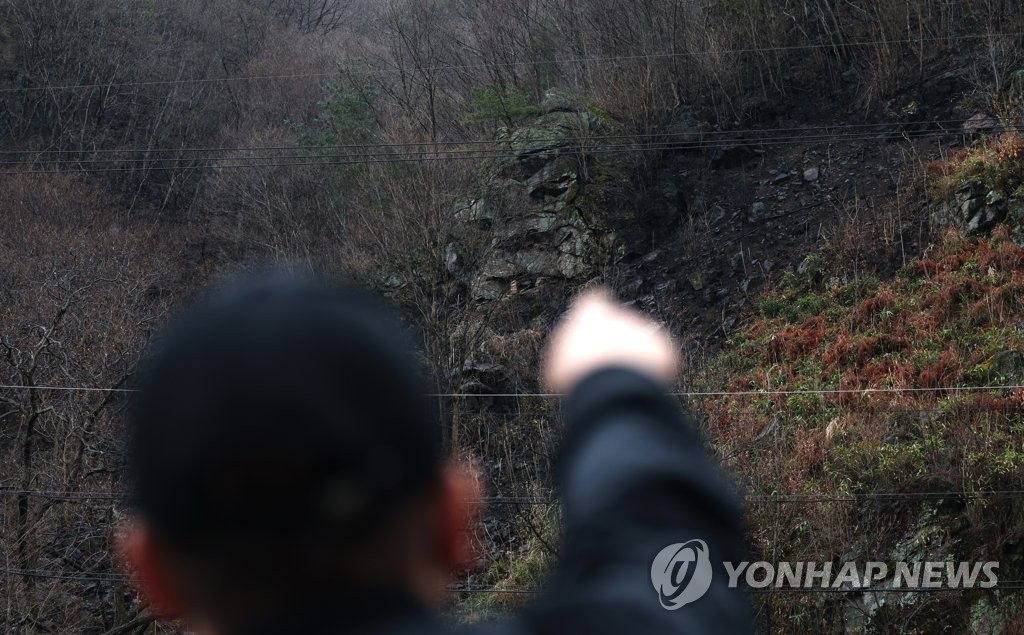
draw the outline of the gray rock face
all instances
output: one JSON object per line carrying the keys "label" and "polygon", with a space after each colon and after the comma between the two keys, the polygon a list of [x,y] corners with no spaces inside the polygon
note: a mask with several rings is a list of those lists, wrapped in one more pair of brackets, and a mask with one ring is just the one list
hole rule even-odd
{"label": "gray rock face", "polygon": [[964,218],[969,220],[974,214],[984,206],[984,201],[980,198],[971,198],[961,202],[960,211]]}
{"label": "gray rock face", "polygon": [[510,134],[509,141],[511,148],[517,159],[521,159],[531,155],[544,153],[550,158],[558,155],[561,149],[573,145],[579,131],[581,119],[577,113],[554,112],[542,116],[535,125],[517,129]]}
{"label": "gray rock face", "polygon": [[576,97],[566,91],[556,88],[552,88],[545,91],[540,103],[541,114],[548,114],[556,112],[579,112],[579,103]]}
{"label": "gray rock face", "polygon": [[[988,233],[1000,223],[1006,222],[1010,225],[1011,237],[1015,234],[1015,227],[1019,225],[1018,212],[1022,205],[1016,194],[1010,195],[997,190],[988,190],[980,183],[968,182],[958,188],[952,200],[935,208],[932,214],[933,222],[961,227],[972,233]],[[1024,230],[1016,232],[1024,237]]]}
{"label": "gray rock face", "polygon": [[450,243],[446,246],[445,255],[445,266],[450,275],[458,276],[461,272],[464,266],[463,258],[458,252],[454,243]]}
{"label": "gray rock face", "polygon": [[1006,202],[1007,198],[1005,194],[997,190],[992,190],[986,195],[985,204],[988,206],[994,206],[1002,204]]}
{"label": "gray rock face", "polygon": [[1002,131],[1002,126],[997,118],[983,113],[978,113],[969,118],[962,126],[964,131],[971,134],[994,134]]}
{"label": "gray rock face", "polygon": [[456,220],[463,223],[488,223],[494,220],[494,212],[492,208],[487,205],[487,201],[483,198],[478,198],[468,201],[464,201],[457,206],[455,213]]}
{"label": "gray rock face", "polygon": [[488,175],[482,181],[480,194],[470,202],[462,203],[456,213],[457,220],[483,228],[490,240],[468,277],[471,297],[480,302],[495,301],[512,293],[540,286],[548,280],[581,281],[597,274],[615,255],[616,234],[608,220],[610,206],[604,198],[626,186],[626,176],[617,173],[613,160],[605,155],[588,155],[579,149],[590,147],[587,138],[613,133],[613,124],[607,118],[580,105],[576,99],[564,91],[548,90],[542,103],[543,114],[527,125],[499,133],[499,140],[509,144],[513,158],[499,160],[488,166]]}
{"label": "gray rock face", "polygon": [[579,147],[592,145],[587,139],[608,134],[608,125],[599,116],[589,111],[579,111],[573,112],[555,111],[541,116],[531,125],[514,130],[508,135],[508,142],[515,157],[519,160],[534,158],[544,161],[551,160],[569,152],[576,154]]}

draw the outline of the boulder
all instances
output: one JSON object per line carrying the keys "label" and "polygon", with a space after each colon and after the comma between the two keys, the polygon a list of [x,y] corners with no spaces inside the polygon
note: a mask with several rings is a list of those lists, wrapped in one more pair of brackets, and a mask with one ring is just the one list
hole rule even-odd
{"label": "boulder", "polygon": [[746,223],[754,224],[763,222],[767,215],[768,209],[765,203],[759,201],[754,203],[753,203],[747,212],[744,219]]}
{"label": "boulder", "polygon": [[514,257],[515,273],[524,273],[529,276],[538,277],[542,276],[551,277],[560,275],[559,259],[556,253],[542,247],[517,252]]}
{"label": "boulder", "polygon": [[964,220],[969,221],[974,217],[976,213],[984,207],[984,200],[980,198],[971,198],[963,201],[960,205],[961,215]]}
{"label": "boulder", "polygon": [[532,159],[551,160],[561,155],[565,149],[578,147],[590,137],[607,135],[609,131],[608,123],[591,111],[573,112],[555,111],[541,116],[530,125],[518,129],[508,134],[508,142],[514,156],[521,161]]}
{"label": "boulder", "polygon": [[988,206],[997,206],[1005,204],[1007,200],[1007,196],[1002,192],[998,190],[990,190],[986,196],[985,203]]}
{"label": "boulder", "polygon": [[558,271],[561,276],[567,279],[571,279],[580,277],[592,270],[584,258],[571,254],[564,254],[559,257],[557,264]]}
{"label": "boulder", "polygon": [[464,261],[455,244],[454,243],[450,243],[446,246],[444,260],[445,258],[445,267],[449,274],[455,276],[460,276],[464,268]]}
{"label": "boulder", "polygon": [[973,135],[990,134],[995,134],[1002,131],[1002,126],[1000,122],[996,117],[983,113],[977,113],[962,124],[962,129],[966,132]]}
{"label": "boulder", "polygon": [[990,231],[1003,220],[1004,216],[997,208],[985,206],[980,208],[969,217],[966,227],[969,233],[981,233]]}
{"label": "boulder", "polygon": [[996,190],[988,190],[982,183],[970,181],[959,186],[950,200],[932,208],[932,222],[938,225],[950,225],[962,228],[971,233],[987,233],[1007,218],[1010,201],[1004,193]]}
{"label": "boulder", "polygon": [[531,197],[543,200],[567,196],[574,197],[574,191],[578,186],[579,176],[578,161],[573,157],[562,157],[546,164],[527,180],[526,184]]}
{"label": "boulder", "polygon": [[482,224],[488,224],[494,220],[494,211],[492,207],[488,205],[484,198],[476,198],[457,204],[454,216],[457,221],[467,224],[471,223]]}
{"label": "boulder", "polygon": [[703,290],[705,286],[703,275],[699,272],[693,272],[688,279],[693,290],[699,292]]}
{"label": "boulder", "polygon": [[558,112],[566,112],[571,113],[580,111],[580,107],[578,99],[573,95],[567,91],[556,88],[552,88],[545,91],[540,103],[541,114],[548,114]]}
{"label": "boulder", "polygon": [[509,285],[498,279],[490,279],[482,278],[474,281],[471,291],[473,298],[478,301],[496,301],[502,298],[509,289]]}
{"label": "boulder", "polygon": [[823,277],[826,267],[826,263],[824,257],[819,253],[811,253],[802,260],[797,267],[796,272],[798,276],[814,281],[818,281]]}

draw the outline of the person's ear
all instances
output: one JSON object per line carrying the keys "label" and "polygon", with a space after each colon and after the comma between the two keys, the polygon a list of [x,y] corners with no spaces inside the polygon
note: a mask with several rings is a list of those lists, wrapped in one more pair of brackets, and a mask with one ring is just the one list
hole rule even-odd
{"label": "person's ear", "polygon": [[173,619],[181,616],[183,607],[172,583],[172,577],[168,568],[164,563],[164,555],[153,533],[142,520],[133,520],[123,524],[118,530],[116,536],[116,547],[123,566],[131,575],[140,594],[152,613],[162,619]]}
{"label": "person's ear", "polygon": [[470,461],[458,461],[446,466],[443,473],[439,500],[440,542],[440,555],[446,568],[452,572],[464,570],[472,565],[476,556],[475,535],[482,509],[481,500],[483,489],[480,483],[479,470]]}

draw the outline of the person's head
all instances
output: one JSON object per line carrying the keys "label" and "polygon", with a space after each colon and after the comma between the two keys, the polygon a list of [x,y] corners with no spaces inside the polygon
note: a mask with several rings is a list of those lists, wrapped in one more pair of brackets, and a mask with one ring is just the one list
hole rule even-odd
{"label": "person's head", "polygon": [[409,592],[426,604],[442,599],[446,576],[471,558],[467,526],[472,517],[473,484],[466,473],[445,462],[440,424],[408,342],[392,315],[365,294],[285,277],[246,284],[209,302],[176,324],[161,341],[145,369],[129,419],[128,455],[132,473],[133,519],[122,531],[121,551],[155,609],[228,629],[278,611],[302,610],[303,605],[373,589]]}

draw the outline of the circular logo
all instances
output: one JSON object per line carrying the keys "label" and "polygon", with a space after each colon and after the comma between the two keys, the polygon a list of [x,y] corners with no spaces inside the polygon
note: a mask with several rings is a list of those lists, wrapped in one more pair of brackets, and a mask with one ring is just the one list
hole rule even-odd
{"label": "circular logo", "polygon": [[659,552],[652,563],[651,578],[653,585],[658,592],[661,606],[668,610],[676,610],[703,597],[710,587],[712,579],[712,570],[707,543],[701,540],[694,539],[687,542],[669,545]]}

